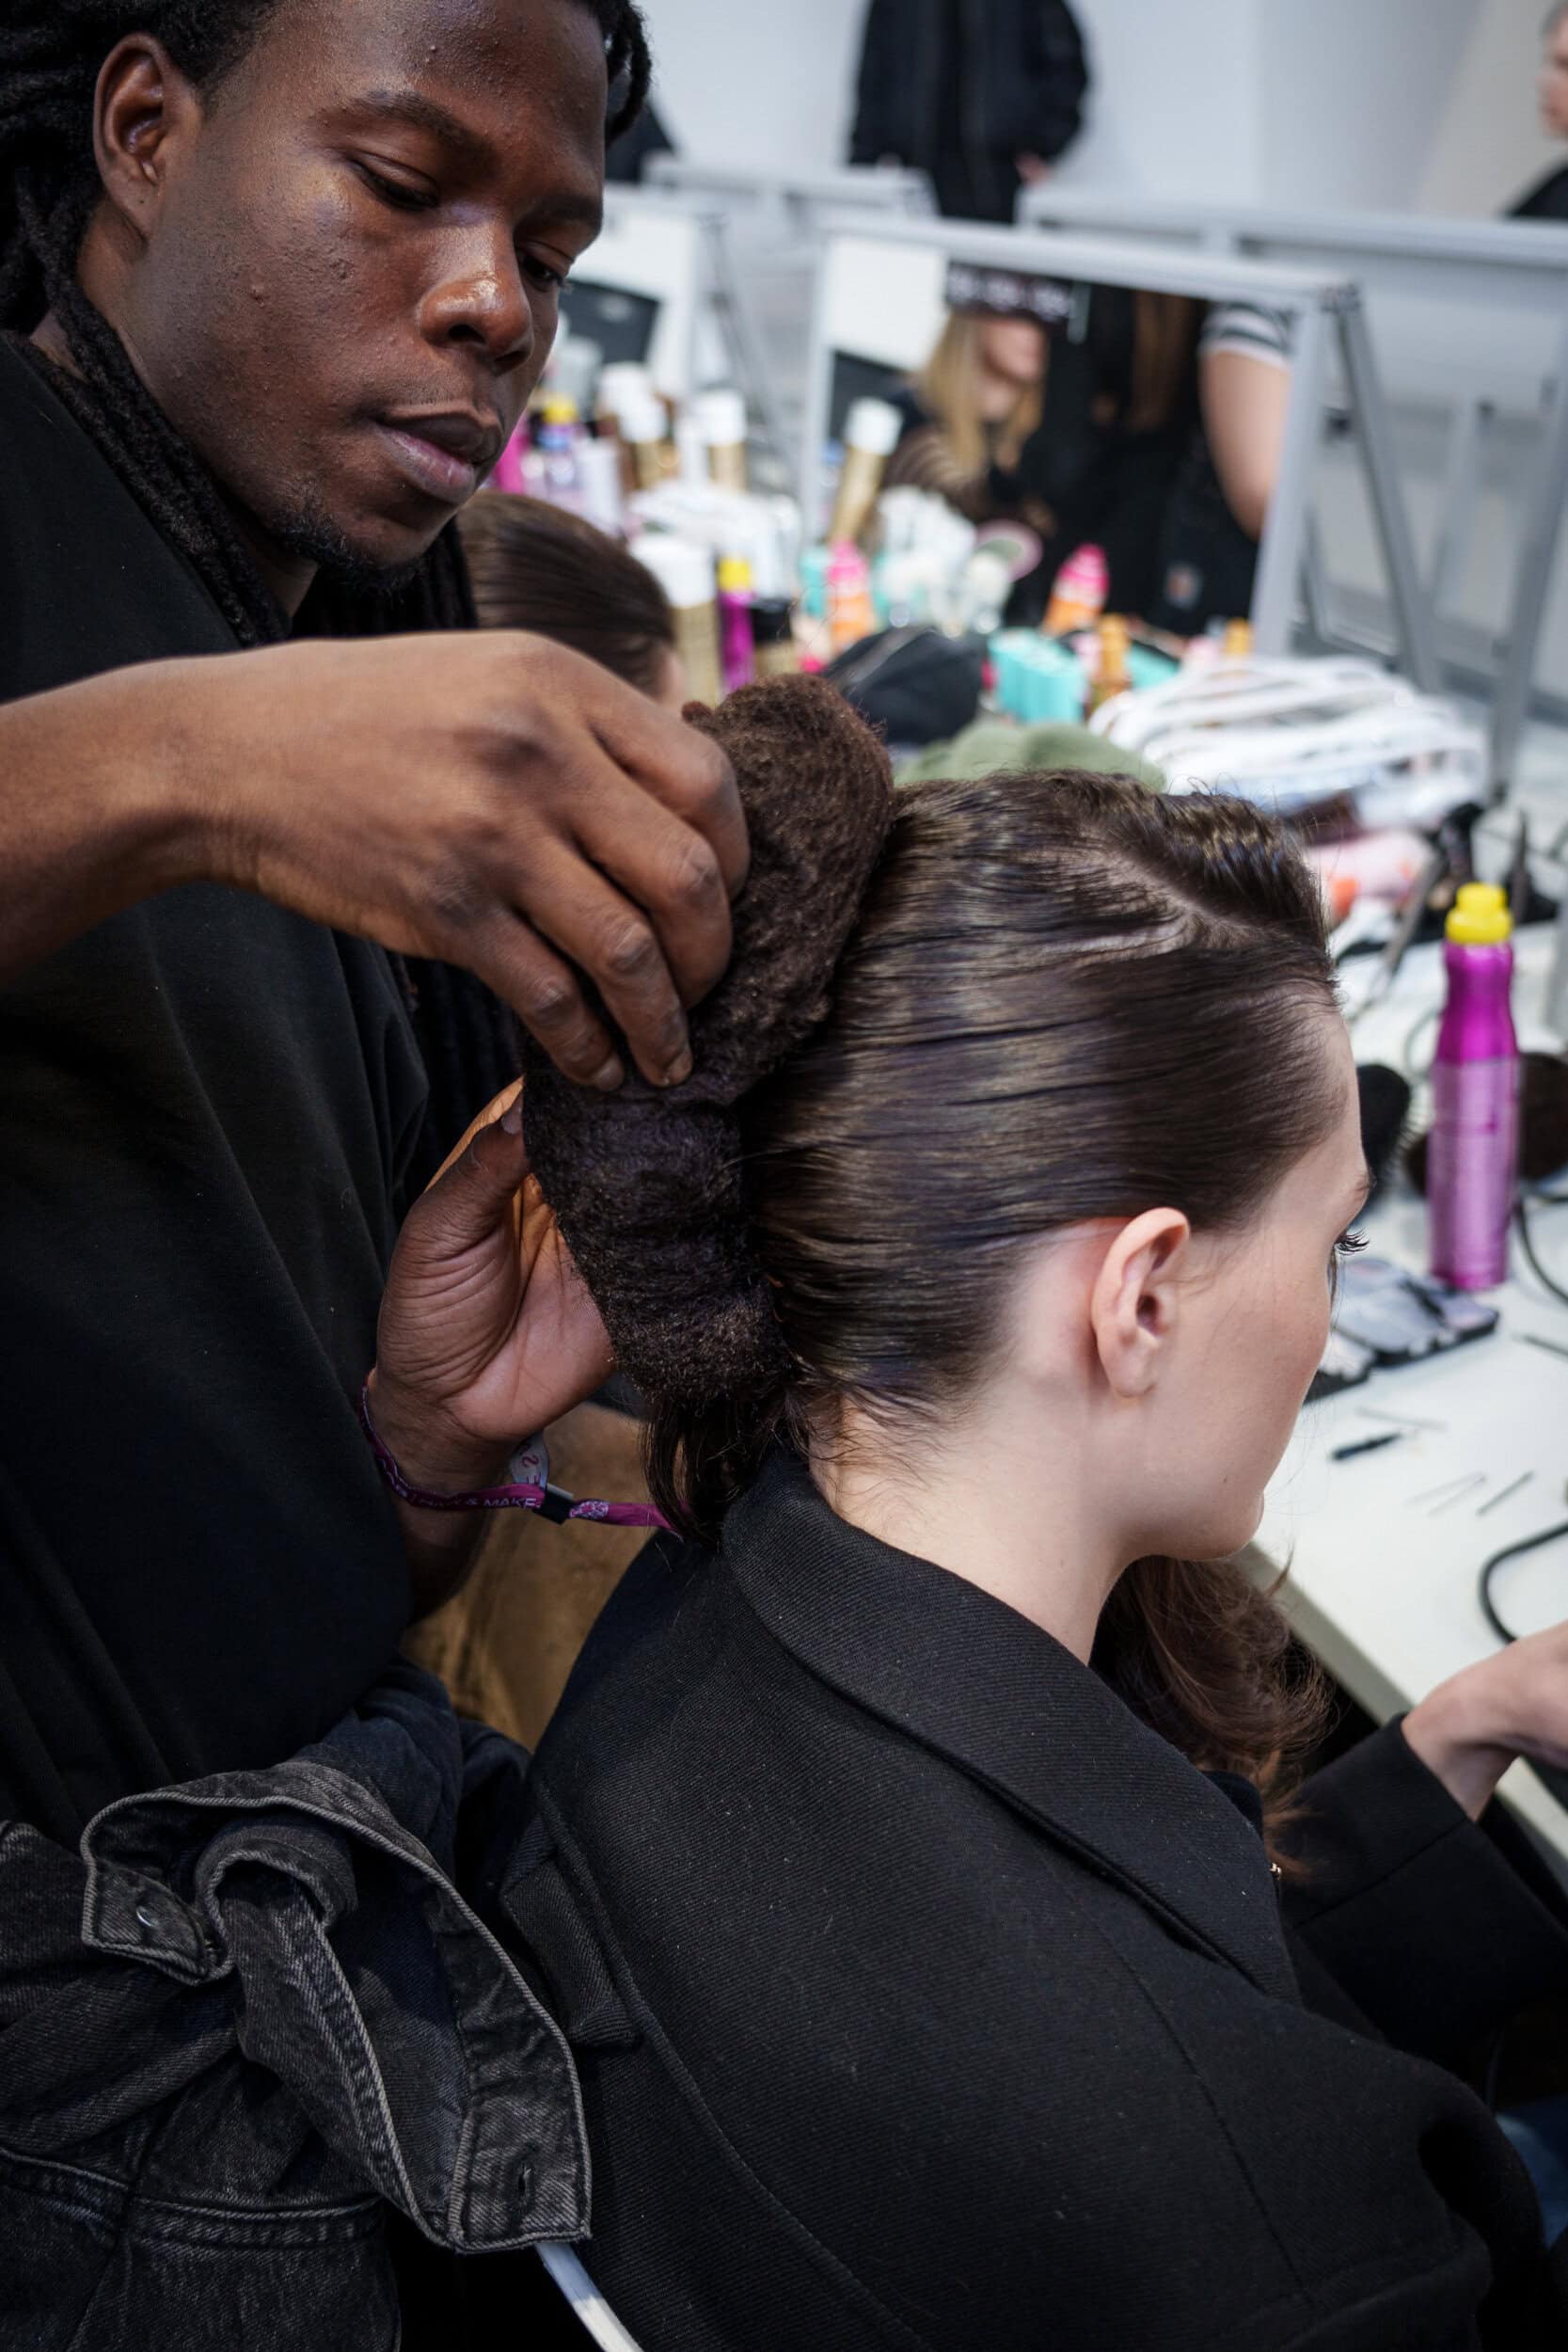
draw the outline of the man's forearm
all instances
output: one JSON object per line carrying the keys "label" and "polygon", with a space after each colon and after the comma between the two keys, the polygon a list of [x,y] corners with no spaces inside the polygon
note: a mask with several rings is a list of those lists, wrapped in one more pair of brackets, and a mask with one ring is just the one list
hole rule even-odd
{"label": "man's forearm", "polygon": [[113,914],[200,873],[198,827],[181,786],[182,761],[171,752],[167,665],[153,664],[103,675],[0,707],[0,980],[9,979]]}

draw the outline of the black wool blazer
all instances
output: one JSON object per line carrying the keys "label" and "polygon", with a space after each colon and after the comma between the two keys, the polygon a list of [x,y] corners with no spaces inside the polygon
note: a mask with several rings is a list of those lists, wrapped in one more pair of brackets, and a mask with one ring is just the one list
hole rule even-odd
{"label": "black wool blazer", "polygon": [[531,1778],[532,1816],[503,1899],[553,1993],[580,2062],[594,2170],[589,2270],[646,2352],[1541,2352],[1568,2344],[1568,2273],[1544,2248],[1525,2172],[1482,2106],[1439,2061],[1524,2001],[1568,1983],[1568,1915],[1529,1860],[1471,1824],[1390,1726],[1308,1787],[1310,1880],[1284,1904],[1247,1810],[1133,1718],[1101,1680],[1030,1623],[966,1581],[850,1529],[782,1455],[728,1519],[719,1554],[653,1544],[602,1616]]}

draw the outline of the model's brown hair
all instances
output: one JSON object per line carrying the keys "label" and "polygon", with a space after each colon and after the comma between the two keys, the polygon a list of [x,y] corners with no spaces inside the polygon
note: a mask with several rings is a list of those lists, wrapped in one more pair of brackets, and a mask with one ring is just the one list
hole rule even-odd
{"label": "model's brown hair", "polygon": [[[691,1313],[689,1275],[639,1250],[634,1208],[619,1239],[642,1285],[667,1283],[670,1297],[619,1323],[601,1230],[584,1271],[605,1309],[624,1363],[650,1400],[649,1481],[657,1502],[684,1531],[708,1544],[774,1444],[804,1454],[832,1437],[851,1406],[896,1438],[960,1402],[990,1364],[1020,1262],[1044,1233],[1172,1205],[1202,1232],[1243,1229],[1287,1170],[1331,1130],[1339,1104],[1323,1023],[1335,1002],[1321,897],[1307,867],[1276,825],[1247,804],[1216,797],[1161,798],[1123,777],[1074,773],[1002,775],[906,787],[838,964],[825,1015],[737,1104],[710,1180],[687,1162],[682,1198],[744,1222],[747,1296],[766,1296],[776,1339],[743,1355],[727,1341],[721,1301]],[[1291,1675],[1284,1617],[1236,1565],[1146,1560],[1128,1571],[1103,1615],[1095,1661],[1140,1714],[1204,1768],[1234,1770],[1275,1788],[1320,1718],[1316,1689]],[[744,797],[758,776],[787,784],[777,707],[760,688],[706,723],[732,758]],[[824,790],[824,763],[836,763],[841,796],[863,791],[871,751],[847,721],[830,726],[819,703],[802,760]],[[594,1225],[647,1187],[648,1172],[600,1149]],[[546,1183],[574,1246],[571,1193],[594,1172],[566,1151]],[[674,1138],[627,1124],[626,1142],[669,1156]]]}
{"label": "model's brown hair", "polygon": [[503,492],[481,492],[459,516],[458,526],[481,625],[535,631],[592,658],[643,692],[656,695],[675,640],[674,617],[662,586],[625,546],[571,512],[534,498]]}

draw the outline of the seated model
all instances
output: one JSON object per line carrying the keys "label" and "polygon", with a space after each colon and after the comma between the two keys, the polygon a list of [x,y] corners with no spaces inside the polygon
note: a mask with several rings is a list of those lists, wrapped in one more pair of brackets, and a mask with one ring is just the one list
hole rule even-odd
{"label": "seated model", "polygon": [[[1568,2307],[1524,2169],[1485,2106],[1447,2065],[1521,2003],[1568,1983],[1564,1908],[1485,1804],[1512,1753],[1563,1742],[1568,1704],[1528,1644],[1470,1672],[1292,1793],[1288,1770],[1315,1721],[1276,1612],[1237,1566],[1325,1341],[1337,1248],[1366,1198],[1354,1076],[1313,882],[1284,836],[1248,806],[1071,773],[916,786],[892,810],[879,747],[818,687],[747,691],[712,719],[746,793],[756,857],[731,974],[696,1015],[697,1075],[687,1089],[591,1097],[531,1072],[525,1124],[535,1167],[629,1371],[652,1401],[654,1487],[684,1534],[655,1539],[600,1618],[530,1779],[533,1815],[506,1899],[547,1979],[580,2066],[594,2167],[590,2273],[646,2352],[930,2347],[932,2352],[1455,2352],[1568,2342]],[[824,793],[848,829],[889,830],[844,949],[779,841],[817,843],[825,905],[856,869],[854,840],[825,847]]]}

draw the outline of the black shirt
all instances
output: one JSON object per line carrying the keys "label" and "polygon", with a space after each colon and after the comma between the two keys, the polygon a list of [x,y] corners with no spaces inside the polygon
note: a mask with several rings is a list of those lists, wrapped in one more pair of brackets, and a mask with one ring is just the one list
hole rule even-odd
{"label": "black shirt", "polygon": [[[66,1838],[104,1801],[160,1782],[277,1761],[327,1729],[398,1646],[409,1592],[397,1522],[354,1421],[352,1399],[371,1360],[402,1167],[422,1110],[426,1081],[385,952],[218,885],[192,885],[107,920],[0,992],[0,1819],[21,1816]],[[0,342],[0,701],[145,660],[233,651],[233,637],[208,594],[44,383]]]}
{"label": "black shirt", "polygon": [[1508,218],[1568,221],[1568,166],[1554,170],[1534,185],[1510,209]]}

